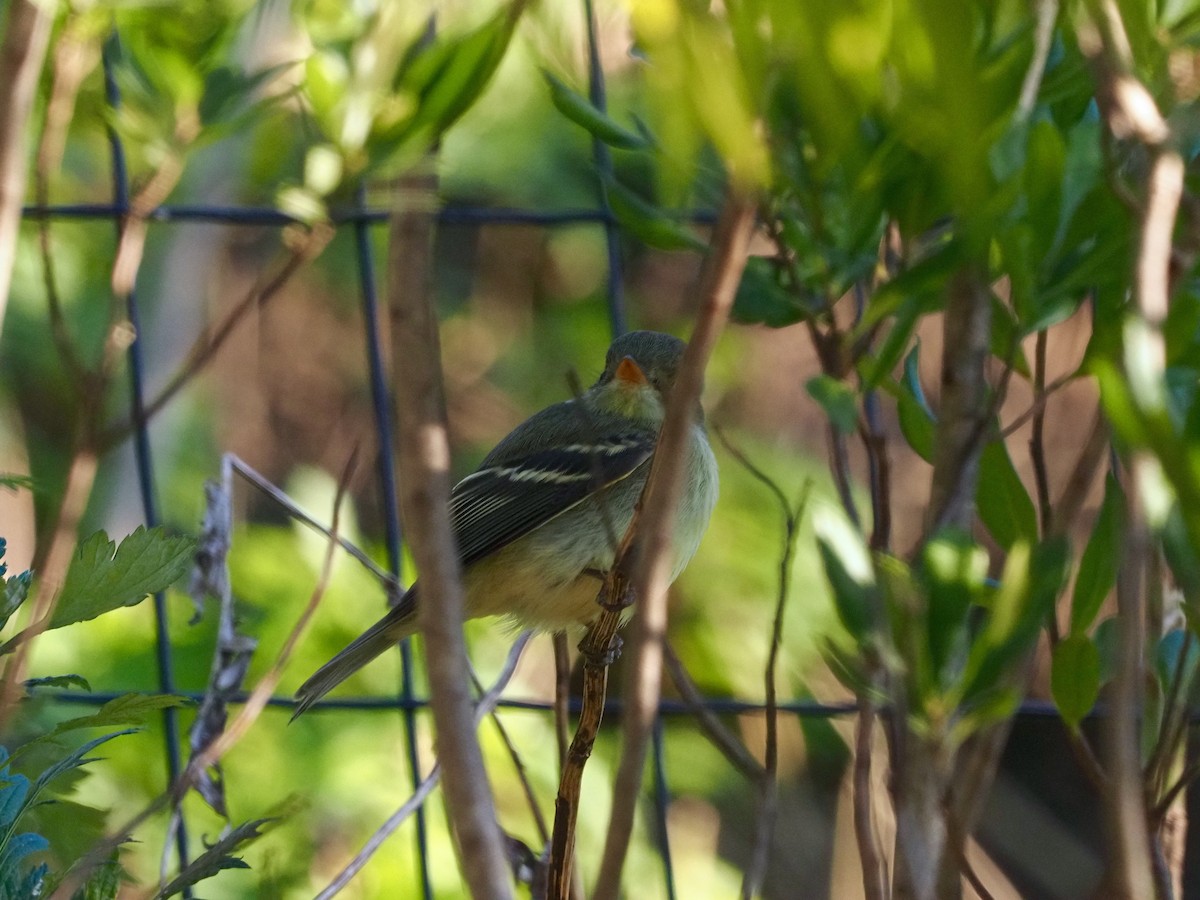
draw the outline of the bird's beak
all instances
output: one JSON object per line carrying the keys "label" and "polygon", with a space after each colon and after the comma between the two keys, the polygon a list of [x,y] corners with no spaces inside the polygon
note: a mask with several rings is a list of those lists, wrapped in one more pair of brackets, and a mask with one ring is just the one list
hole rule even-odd
{"label": "bird's beak", "polygon": [[625,356],[618,365],[615,374],[616,380],[622,385],[630,388],[643,386],[648,384],[648,379],[639,365],[629,356]]}

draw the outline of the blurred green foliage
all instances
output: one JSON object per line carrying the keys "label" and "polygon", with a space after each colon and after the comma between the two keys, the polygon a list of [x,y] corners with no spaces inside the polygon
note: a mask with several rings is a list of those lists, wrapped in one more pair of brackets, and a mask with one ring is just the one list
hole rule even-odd
{"label": "blurred green foliage", "polygon": [[[178,166],[173,203],[273,203],[303,223],[323,221],[363,187],[369,201],[391,202],[391,180],[434,149],[444,202],[566,210],[607,202],[620,226],[631,317],[637,324],[682,332],[692,298],[677,298],[697,267],[704,234],[683,210],[714,207],[727,187],[757,192],[764,229],[737,294],[736,320],[776,328],[800,323],[819,339],[820,370],[783,372],[772,385],[804,386],[841,438],[855,439],[872,389],[920,459],[933,460],[939,415],[922,390],[919,333],[965,270],[989,287],[992,367],[1019,381],[1037,377],[1021,342],[1090,310],[1089,349],[1074,378],[1096,378],[1120,448],[1151,452],[1161,472],[1152,523],[1191,612],[1200,597],[1199,284],[1191,267],[1177,276],[1165,374],[1154,370],[1127,302],[1138,222],[1128,200],[1146,167],[1145,154],[1108,136],[1076,30],[1082,10],[1065,8],[1051,31],[1045,68],[1028,92],[1037,26],[1025,0],[863,0],[839,4],[652,0],[624,7],[598,4],[609,58],[609,110],[586,99],[581,11],[575,4],[459,3],[431,18],[434,5],[322,0],[281,4],[187,2],[170,8],[124,2],[62,5],[57,30],[93,51],[48,196],[54,202],[105,202],[110,196],[105,127],[122,137],[137,187]],[[953,743],[1012,712],[1022,687],[1014,676],[1073,573],[1069,632],[1053,651],[1050,688],[1067,724],[1076,730],[1111,674],[1112,621],[1099,623],[1126,528],[1120,479],[1109,477],[1098,517],[1079,554],[1046,532],[997,408],[990,411],[977,491],[978,534],[939,530],[912,559],[879,547],[833,510],[840,502],[827,473],[773,434],[731,428],[736,443],[785,490],[814,477],[819,523],[802,525],[778,672],[784,697],[837,691],[814,662],[822,652],[850,688],[864,691],[879,660],[895,667],[917,729],[946,729]],[[258,334],[181,395],[153,428],[158,493],[170,524],[194,531],[206,477],[229,446],[253,454],[317,518],[328,518],[337,472],[357,439],[373,440],[361,336],[356,248],[347,227],[274,308],[261,311]],[[460,474],[526,413],[567,395],[565,369],[577,365],[585,382],[598,370],[609,335],[603,297],[607,253],[600,224],[548,230],[448,225],[437,238],[437,283]],[[393,711],[319,711],[289,727],[272,707],[224,762],[235,820],[266,818],[293,794],[307,802],[245,850],[252,871],[217,874],[219,896],[310,896],[409,793],[401,716]],[[760,699],[777,575],[780,524],[757,482],[722,454],[722,498],[701,552],[676,589],[672,640],[705,693]],[[61,495],[81,397],[57,359],[47,322],[37,222],[26,222],[0,349],[0,420],[13,425],[34,483],[37,526],[44,535]],[[184,354],[176,338],[199,331],[205,298],[221,310],[281,252],[274,231],[243,226],[200,240],[204,225],[153,226],[139,284],[153,384]],[[262,676],[316,582],[323,543],[256,498],[245,500],[230,559],[242,628],[260,640],[248,679]],[[666,724],[670,788],[692,807],[672,847],[683,896],[732,893],[739,868],[717,845],[751,815],[738,776],[686,718]],[[78,673],[100,690],[150,689],[155,682],[149,609],[118,609],[37,643],[35,672]],[[85,360],[98,359],[109,319],[112,224],[56,220],[48,232],[66,329]],[[1181,2],[1125,8],[1138,73],[1172,111],[1180,145],[1193,155],[1196,94],[1170,63],[1194,55],[1200,18]],[[353,561],[343,559],[281,687],[286,692],[379,614],[383,592]],[[123,820],[161,790],[165,780],[154,724],[76,786],[79,802]],[[216,627],[173,591],[168,598],[175,672],[182,691],[204,688]],[[503,712],[546,813],[556,784],[553,725],[543,712]],[[709,369],[709,411],[738,422],[755,342],[735,329]],[[135,488],[122,450],[106,457],[83,524],[87,533],[137,519]],[[504,827],[534,847],[539,842],[494,728],[481,729]],[[606,732],[589,769],[580,839],[585,880],[607,806],[615,746]],[[417,880],[411,824],[359,876],[364,896]],[[365,475],[344,518],[344,534],[383,558],[381,502]],[[1156,646],[1158,699],[1192,682],[1194,642],[1175,628]],[[837,731],[807,722],[794,735],[811,768],[841,774],[846,752]],[[646,898],[662,892],[652,827],[641,822],[628,876]],[[430,865],[439,898],[462,895],[435,798]],[[503,660],[502,625],[473,622],[467,630],[484,680]],[[346,694],[396,695],[399,657],[380,661],[347,682]],[[539,641],[509,693],[545,699],[551,668]],[[122,860],[143,884],[156,881],[162,820]],[[192,797],[183,803],[196,847],[227,825]],[[110,111],[95,53],[113,26],[121,39],[108,47],[122,103]],[[21,733],[52,729],[65,709],[35,697]],[[596,172],[591,139],[611,148],[614,172]],[[120,378],[103,401],[113,420],[127,404]],[[760,752],[751,716],[726,721]],[[96,537],[94,560],[120,562],[120,551]],[[43,826],[51,844],[71,840],[64,821]],[[103,608],[125,603],[128,585],[113,585]],[[432,759],[428,723],[420,716],[423,763]],[[384,230],[372,230],[369,249],[384,260]]]}

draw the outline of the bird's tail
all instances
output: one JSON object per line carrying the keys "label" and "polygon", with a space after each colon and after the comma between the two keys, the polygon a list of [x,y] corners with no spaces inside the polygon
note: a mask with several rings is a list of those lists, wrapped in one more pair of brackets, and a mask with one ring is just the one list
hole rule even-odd
{"label": "bird's tail", "polygon": [[299,716],[341,682],[402,640],[416,631],[416,614],[415,591],[411,588],[396,606],[382,618],[325,664],[300,686],[295,695],[296,703],[292,720]]}

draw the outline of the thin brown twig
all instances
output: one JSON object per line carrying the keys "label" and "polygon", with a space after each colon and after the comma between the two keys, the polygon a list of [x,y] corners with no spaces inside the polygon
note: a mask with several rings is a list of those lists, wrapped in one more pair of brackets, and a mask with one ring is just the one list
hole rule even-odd
{"label": "thin brown twig", "polygon": [[[40,207],[48,207],[50,179],[60,168],[68,130],[73,114],[76,100],[83,78],[94,65],[98,55],[95,38],[80,27],[80,17],[70,12],[54,45],[50,92],[34,169],[35,198]],[[38,222],[39,247],[48,309],[51,335],[61,359],[75,385],[81,387],[86,377],[87,367],[66,324],[54,269],[50,230],[51,218],[43,215]]]}
{"label": "thin brown twig", "polygon": [[[285,229],[284,238],[291,251],[277,272],[253,287],[241,301],[231,308],[216,326],[207,330],[196,339],[179,369],[170,377],[160,392],[145,405],[141,422],[148,422],[213,359],[235,329],[252,309],[261,309],[276,296],[301,267],[318,256],[333,237],[333,227],[326,224],[319,224],[304,232],[297,227]],[[126,420],[103,431],[98,438],[98,445],[102,450],[110,448],[124,440],[140,423]]]}
{"label": "thin brown twig", "polygon": [[[497,710],[492,710],[489,716],[514,766],[515,771],[530,810],[542,845],[549,842],[549,832],[547,824],[528,776],[527,768]],[[473,670],[471,676],[474,685],[481,695],[487,692]],[[518,638],[527,642],[532,633],[524,632]]]}
{"label": "thin brown twig", "polygon": [[877,715],[873,701],[867,695],[859,698],[859,713],[856,727],[853,778],[853,816],[856,841],[859,850],[865,900],[884,900],[888,897],[886,865],[880,848],[873,813],[872,767],[874,750],[873,743],[874,726]]}
{"label": "thin brown twig", "polygon": [[644,519],[639,536],[640,547],[636,565],[635,593],[638,604],[632,639],[632,675],[626,686],[622,731],[622,753],[613,787],[613,805],[594,895],[595,900],[611,900],[617,896],[645,766],[646,753],[660,699],[663,643],[667,624],[667,589],[669,584],[675,515],[683,490],[684,475],[682,461],[702,389],[705,367],[729,314],[744,266],[755,215],[755,205],[735,188],[727,198],[716,227],[712,252],[701,275],[700,302],[696,324],[684,353],[668,403],[666,413],[646,485]]}
{"label": "thin brown twig", "polygon": [[[99,842],[81,858],[52,894],[49,900],[68,900],[96,868],[104,863],[113,851],[128,840],[137,828],[163,808],[177,804],[197,781],[201,773],[213,766],[241,739],[258,718],[272,695],[287,662],[327,588],[330,579],[337,542],[331,539],[327,544],[319,575],[309,600],[287,637],[271,666],[253,690],[231,725],[216,739],[192,758],[175,783],[117,830]],[[337,486],[331,529],[336,535],[343,500],[354,460],[353,456]]]}
{"label": "thin brown twig", "polygon": [[[1080,49],[1093,67],[1102,112],[1110,131],[1117,139],[1133,139],[1146,148],[1150,159],[1141,214],[1133,291],[1140,362],[1151,377],[1162,379],[1167,353],[1162,329],[1169,310],[1173,232],[1183,193],[1185,164],[1173,141],[1172,130],[1145,84],[1136,75],[1130,44],[1118,6],[1113,0],[1097,0],[1087,6],[1076,31]],[[1137,449],[1131,454],[1127,490],[1126,542],[1117,587],[1119,634],[1119,660],[1108,734],[1113,790],[1109,793],[1114,865],[1118,889],[1131,897],[1152,896],[1158,879],[1146,848],[1150,847],[1139,746],[1139,725],[1147,624],[1147,579],[1152,545],[1147,517],[1145,492],[1156,477],[1158,469],[1149,451]]]}
{"label": "thin brown twig", "polygon": [[752,477],[767,487],[780,507],[784,522],[782,550],[778,567],[777,593],[767,660],[764,673],[766,726],[764,760],[764,776],[760,783],[759,809],[757,814],[751,862],[744,873],[741,895],[747,900],[758,894],[765,878],[777,810],[778,727],[777,678],[778,655],[782,644],[783,621],[790,584],[798,530],[812,487],[812,479],[805,480],[797,501],[792,504],[775,481],[752,462],[740,449],[733,445],[722,431],[718,430],[718,436],[725,447]]}
{"label": "thin brown twig", "polygon": [[396,576],[380,567],[367,553],[345,537],[336,534],[296,505],[289,496],[242,459],[235,454],[224,454],[223,462],[228,461],[236,473],[267,496],[296,520],[331,540],[335,540],[342,549],[366,568],[385,589],[391,597],[402,593],[400,582]]}
{"label": "thin brown twig", "polygon": [[53,15],[49,7],[35,0],[12,0],[7,6],[7,16],[2,31],[4,39],[0,43],[0,83],[5,87],[0,92],[0,330],[3,326],[15,256],[19,226],[25,194],[26,164],[26,130],[33,106],[53,24]]}
{"label": "thin brown twig", "polygon": [[[315,900],[329,900],[342,890],[357,875],[388,837],[411,815],[421,806],[439,782],[442,775],[441,761],[435,763],[429,774],[418,784],[409,799],[373,833],[364,846],[323,890],[316,895]],[[514,674],[530,635],[526,632],[519,636],[510,650],[504,666],[490,689],[482,695],[474,711],[474,723],[476,728],[488,714],[492,714],[496,708],[503,692]]]}
{"label": "thin brown twig", "polygon": [[15,711],[30,652],[36,638],[46,630],[51,621],[61,588],[65,580],[78,536],[78,530],[96,477],[98,462],[96,455],[88,449],[76,450],[68,472],[63,497],[58,510],[58,518],[50,537],[31,606],[30,625],[6,644],[6,648],[17,642],[15,650],[5,666],[0,684],[0,733],[4,732],[10,717]]}
{"label": "thin brown twig", "polygon": [[999,435],[1000,439],[1007,439],[1042,412],[1052,396],[1078,378],[1077,373],[1067,373],[1042,386],[1040,393],[1034,398],[1029,407],[1019,414],[1008,424],[1002,427]]}
{"label": "thin brown twig", "polygon": [[669,640],[664,645],[664,666],[681,698],[695,717],[699,729],[733,766],[753,784],[757,785],[763,779],[765,772],[764,768],[744,745],[704,703],[704,697],[689,674]]}

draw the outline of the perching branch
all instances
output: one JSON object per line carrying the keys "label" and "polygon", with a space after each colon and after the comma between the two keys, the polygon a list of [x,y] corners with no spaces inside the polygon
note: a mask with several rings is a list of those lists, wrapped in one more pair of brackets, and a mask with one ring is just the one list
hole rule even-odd
{"label": "perching branch", "polygon": [[510,878],[490,788],[474,726],[468,662],[462,627],[465,600],[457,551],[449,515],[450,461],[437,322],[432,303],[431,261],[436,180],[429,175],[416,177],[416,195],[424,207],[396,204],[389,226],[388,285],[392,318],[393,375],[396,386],[401,507],[405,514],[411,549],[421,577],[422,602],[418,606],[418,624],[426,646],[424,657],[429,680],[439,759],[445,770],[444,792],[461,868],[473,898],[511,898]]}

